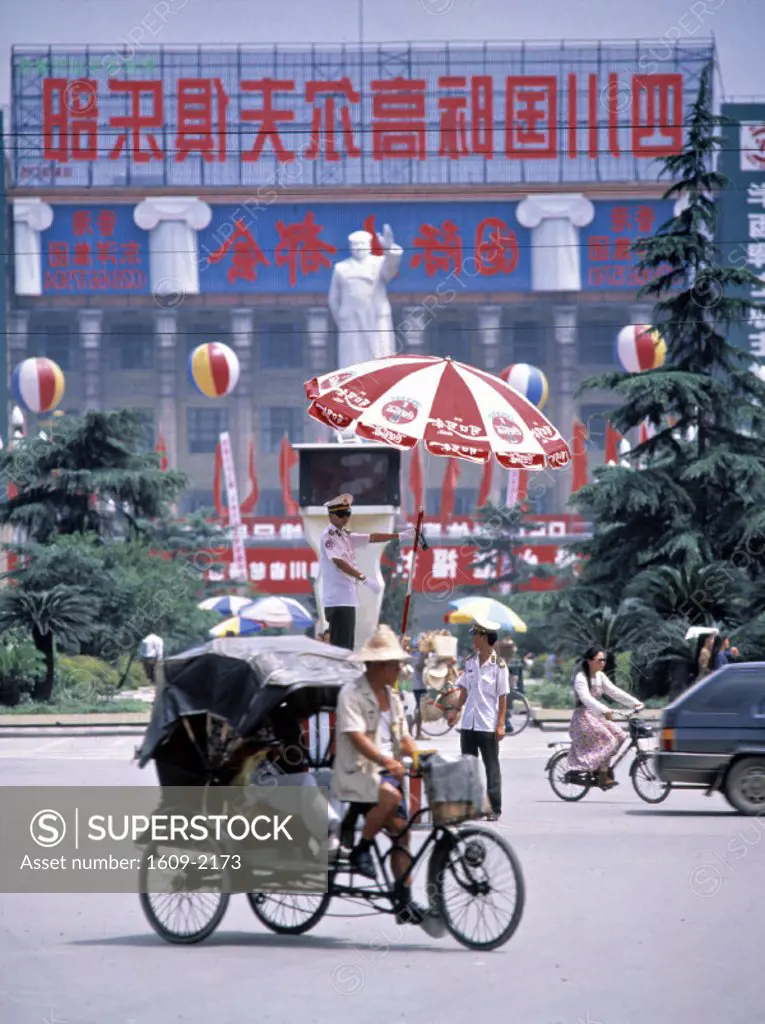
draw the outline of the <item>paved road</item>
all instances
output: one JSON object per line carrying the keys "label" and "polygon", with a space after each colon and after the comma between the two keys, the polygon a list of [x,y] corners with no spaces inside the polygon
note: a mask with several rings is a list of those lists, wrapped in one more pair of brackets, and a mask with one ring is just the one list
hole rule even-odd
{"label": "paved road", "polygon": [[[283,939],[263,930],[241,897],[234,897],[221,928],[205,945],[187,948],[166,946],[151,931],[134,896],[3,895],[0,905],[0,1019],[7,1024],[157,1024],[178,1021],[224,1024],[240,1020],[393,1024],[509,1019],[537,1024],[713,1024],[748,1024],[763,1019],[761,967],[762,919],[761,898],[765,882],[765,823],[733,815],[721,797],[674,793],[659,809],[641,803],[623,774],[621,786],[608,794],[590,793],[580,805],[566,805],[554,798],[542,771],[551,734],[531,730],[503,744],[504,813],[501,827],[522,860],[528,901],[519,930],[507,946],[488,955],[466,951],[450,938],[433,940],[417,929],[400,929],[388,917],[327,917],[309,936]],[[153,784],[153,770],[138,771],[130,762],[136,737],[0,738],[0,776],[4,785]],[[457,737],[447,737],[441,748],[456,750]]]}

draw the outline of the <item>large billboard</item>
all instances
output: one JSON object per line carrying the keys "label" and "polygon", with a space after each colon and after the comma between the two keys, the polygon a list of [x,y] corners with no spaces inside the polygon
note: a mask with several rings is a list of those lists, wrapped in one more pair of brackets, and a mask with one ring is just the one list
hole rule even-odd
{"label": "large billboard", "polygon": [[[200,294],[243,294],[328,293],[333,265],[348,255],[348,234],[363,226],[375,234],[389,223],[403,252],[398,276],[390,283],[390,293],[427,295],[445,282],[460,293],[528,292],[532,290],[532,231],[518,223],[516,202],[378,202],[341,203],[276,204],[259,207],[242,204],[211,203],[210,225],[198,232],[196,253]],[[151,294],[149,233],[136,226],[133,204],[61,204],[52,204],[52,224],[40,234],[42,294]],[[637,237],[649,234],[672,215],[672,203],[658,200],[612,202],[595,200],[593,222],[581,230],[579,245],[582,291],[635,292],[647,279],[636,270],[637,259],[631,247]]]}
{"label": "large billboard", "polygon": [[[721,197],[720,248],[727,266],[749,269],[763,281],[762,286],[747,289],[746,297],[756,302],[765,303],[765,102],[722,104],[721,114],[732,121],[723,128],[723,141],[720,157],[720,171],[729,181]],[[735,342],[759,356],[765,356],[765,315],[753,312],[747,322],[740,325],[735,332]]]}
{"label": "large billboard", "polygon": [[684,117],[695,98],[700,72],[713,55],[712,42],[678,41],[649,63],[640,43],[499,44],[266,47],[170,47],[123,52],[99,48],[14,47],[12,56],[13,178],[16,186],[245,188],[266,184],[313,186],[379,186],[577,183],[656,180],[657,160],[682,147]]}

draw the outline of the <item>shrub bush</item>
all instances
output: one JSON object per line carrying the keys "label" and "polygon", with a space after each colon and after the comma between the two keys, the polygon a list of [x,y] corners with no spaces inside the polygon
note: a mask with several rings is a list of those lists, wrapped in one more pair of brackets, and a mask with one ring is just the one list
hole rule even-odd
{"label": "shrub bush", "polygon": [[573,709],[573,692],[570,684],[552,683],[545,682],[527,690],[526,695],[530,702],[538,704],[543,709]]}
{"label": "shrub bush", "polygon": [[43,656],[29,640],[10,635],[0,647],[0,705],[15,706],[29,698],[37,683],[45,675],[45,665]]}

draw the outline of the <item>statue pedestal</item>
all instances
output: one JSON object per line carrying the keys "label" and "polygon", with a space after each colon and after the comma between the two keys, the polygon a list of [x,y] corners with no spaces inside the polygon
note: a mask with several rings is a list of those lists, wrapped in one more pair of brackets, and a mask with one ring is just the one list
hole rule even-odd
{"label": "statue pedestal", "polygon": [[[300,460],[300,512],[306,540],[318,557],[321,534],[329,524],[328,510],[323,503],[342,493],[350,493],[354,499],[352,516],[347,528],[356,533],[394,533],[400,506],[400,454],[396,449],[376,444],[343,444],[331,443],[326,445],[310,444],[294,445]],[[369,638],[378,625],[383,593],[376,595],[365,586],[358,584],[355,644],[357,648]],[[356,551],[356,562],[361,572],[384,585],[380,567],[386,544],[378,543]],[[319,615],[326,622],[322,605],[322,582],[319,576],[315,583],[315,593]]]}
{"label": "statue pedestal", "polygon": [[[384,589],[377,595],[361,584],[357,584],[358,603],[356,617],[355,648],[359,647],[372,635],[378,624]],[[377,506],[359,507],[354,504],[351,528],[352,532],[363,533],[394,533],[398,509],[390,506]],[[319,558],[319,539],[329,522],[326,506],[313,506],[300,509],[305,538]],[[376,579],[383,587],[383,579],[380,566],[386,545],[380,542],[358,550],[356,556],[358,568],[371,579]],[[327,622],[321,600],[322,582],[318,575],[315,588],[317,605],[321,619]]]}

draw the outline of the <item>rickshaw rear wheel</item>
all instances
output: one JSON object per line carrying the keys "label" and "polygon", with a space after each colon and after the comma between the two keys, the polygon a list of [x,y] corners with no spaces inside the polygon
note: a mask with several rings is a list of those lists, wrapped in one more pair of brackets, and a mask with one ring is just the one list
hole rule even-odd
{"label": "rickshaw rear wheel", "polygon": [[[316,894],[284,894],[248,893],[247,898],[256,917],[270,930],[278,934],[291,935],[304,934],[314,927],[325,916],[331,897],[330,893]],[[292,914],[292,920],[276,919],[280,912],[285,916]]]}
{"label": "rickshaw rear wheel", "polygon": [[[182,868],[173,878],[169,889],[158,893],[146,891],[150,888],[149,874],[151,870],[173,870],[172,854],[163,856],[159,851],[168,844],[152,841],[145,847],[139,870],[140,891],[139,896],[143,913],[154,930],[162,939],[172,944],[190,945],[204,941],[217,929],[227,910],[230,899],[228,892],[203,890],[185,882],[191,882],[195,874],[199,880],[201,873],[199,868],[184,875]],[[175,914],[182,926],[178,929],[163,919],[171,919]],[[224,889],[227,874],[225,870],[221,874]]]}

